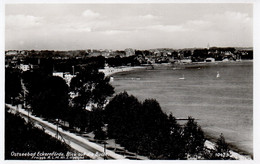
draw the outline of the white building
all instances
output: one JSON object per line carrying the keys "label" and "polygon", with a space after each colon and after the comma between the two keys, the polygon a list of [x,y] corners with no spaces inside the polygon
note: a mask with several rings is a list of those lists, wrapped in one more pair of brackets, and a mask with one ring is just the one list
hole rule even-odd
{"label": "white building", "polygon": [[127,49],[125,49],[126,58],[127,57],[135,55],[135,51],[133,49],[129,48]]}
{"label": "white building", "polygon": [[10,50],[8,51],[7,52],[6,50],[5,55],[18,55],[18,52],[20,51]]}
{"label": "white building", "polygon": [[64,78],[63,78],[69,86],[70,83],[72,78],[76,76],[77,75],[73,75],[65,73],[64,76]]}
{"label": "white building", "polygon": [[58,76],[62,78],[66,81],[67,85],[69,85],[71,81],[72,78],[76,76],[77,75],[72,75],[67,72],[63,73],[64,72],[53,72],[53,76]]}
{"label": "white building", "polygon": [[207,58],[203,61],[206,62],[215,62],[215,58]]}
{"label": "white building", "polygon": [[53,76],[58,76],[62,78],[64,77],[63,74],[63,72],[53,72]]}
{"label": "white building", "polygon": [[182,63],[192,63],[192,60],[190,59],[183,59],[179,61]]}
{"label": "white building", "polygon": [[21,70],[25,72],[26,71],[30,70],[30,66],[28,65],[20,64],[19,67]]}

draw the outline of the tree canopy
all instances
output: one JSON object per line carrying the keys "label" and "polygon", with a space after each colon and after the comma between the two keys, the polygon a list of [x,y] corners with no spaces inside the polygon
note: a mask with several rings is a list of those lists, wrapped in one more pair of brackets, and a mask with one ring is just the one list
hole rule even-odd
{"label": "tree canopy", "polygon": [[86,105],[90,103],[94,103],[102,107],[106,102],[106,98],[114,93],[114,89],[109,83],[109,77],[105,77],[103,73],[97,71],[99,70],[92,68],[82,68],[82,70],[75,76],[77,77],[72,78],[70,85],[70,91],[74,92],[77,96],[73,98],[72,102],[75,106],[76,104],[78,108],[85,109]]}
{"label": "tree canopy", "polygon": [[154,99],[147,99],[143,102],[139,102],[137,98],[125,92],[122,92],[114,97],[105,108],[106,121],[107,125],[107,133],[110,138],[115,138],[117,142],[131,151],[135,151],[152,159],[183,159],[187,158],[187,154],[191,155],[198,154],[203,150],[205,140],[203,132],[191,116],[183,128],[178,124],[175,118],[171,115],[167,116],[162,110],[158,102]]}
{"label": "tree canopy", "polygon": [[22,91],[21,80],[21,76],[19,70],[11,68],[6,68],[5,71],[5,102],[8,103],[14,103],[15,99],[20,95]]}
{"label": "tree canopy", "polygon": [[60,77],[54,76],[53,76],[46,78],[44,81],[43,86],[41,86],[41,90],[38,94],[34,96],[34,100],[32,105],[33,109],[34,114],[42,115],[48,118],[63,118],[63,114],[65,113],[68,108],[68,87],[65,81]]}

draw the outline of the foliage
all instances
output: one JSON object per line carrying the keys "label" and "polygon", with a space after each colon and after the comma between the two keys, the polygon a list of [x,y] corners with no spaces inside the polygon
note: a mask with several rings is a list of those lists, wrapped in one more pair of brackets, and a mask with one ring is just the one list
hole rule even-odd
{"label": "foliage", "polygon": [[110,66],[112,67],[121,66],[131,65],[132,66],[140,65],[140,63],[137,59],[136,56],[122,57],[120,57],[119,55],[114,57],[108,58],[106,59],[106,63]]}
{"label": "foliage", "polygon": [[205,140],[204,133],[199,125],[195,122],[194,118],[190,117],[189,116],[188,121],[184,126],[183,133],[183,137],[185,144],[185,152],[186,152],[190,155],[195,155],[203,151],[204,145]]}
{"label": "foliage", "polygon": [[34,113],[38,115],[43,116],[49,118],[63,118],[64,114],[68,108],[68,87],[66,83],[61,77],[53,76],[45,79],[43,85],[39,88],[41,88],[40,92],[36,95],[34,95],[32,106],[33,112]]}
{"label": "foliage", "polygon": [[169,147],[168,150],[169,150],[168,155],[168,159],[185,159],[186,152],[184,148],[185,147],[185,143],[182,136],[183,136],[183,130],[181,126],[181,125],[178,124],[175,117],[171,114],[168,117],[170,130],[170,134],[168,142]]}
{"label": "foliage", "polygon": [[217,140],[216,144],[214,148],[215,149],[205,149],[203,155],[204,158],[210,160],[234,160],[234,159],[231,155],[228,143],[226,143],[225,139],[223,134],[221,132],[221,134]]}
{"label": "foliage", "polygon": [[30,72],[32,71],[27,71],[22,73],[22,80],[26,89],[27,93],[25,96],[26,103],[29,105],[33,105],[32,104],[35,100],[34,98],[40,93],[41,89],[44,84],[45,79],[48,77],[47,75],[42,73],[43,72],[36,71]]}
{"label": "foliage", "polygon": [[90,124],[88,128],[89,128],[89,130],[94,132],[95,136],[96,139],[100,139],[102,140],[106,138],[107,136],[105,131],[103,130],[104,126],[104,112],[103,108],[94,108],[90,114]]}
{"label": "foliage", "polygon": [[63,152],[65,155],[67,151],[70,151],[70,148],[65,144],[46,134],[41,130],[34,127],[30,124],[25,123],[25,121],[18,116],[6,112],[5,115],[5,159],[31,159],[31,157],[21,156],[23,157],[16,157],[11,155],[11,152],[27,153],[28,152],[46,152],[50,153],[55,151],[56,152]]}
{"label": "foliage", "polygon": [[192,58],[193,62],[197,62],[204,61],[208,56],[209,58],[208,54],[208,50],[206,49],[195,49],[193,53]]}
{"label": "foliage", "polygon": [[72,100],[73,104],[77,106],[78,108],[85,109],[86,105],[91,103],[95,103],[100,107],[102,107],[106,102],[106,98],[114,93],[114,89],[109,83],[109,78],[104,76],[104,74],[100,72],[99,73],[97,69],[90,67],[86,67],[88,68],[82,68],[82,69],[77,75],[77,76],[72,79],[70,85],[70,90],[76,94],[77,96]]}
{"label": "foliage", "polygon": [[217,154],[216,156],[221,158],[224,159],[228,159],[230,156],[230,152],[228,144],[226,142],[224,137],[222,133],[221,134],[216,143],[216,154]]}
{"label": "foliage", "polygon": [[106,107],[105,109],[107,122],[108,124],[108,133],[109,137],[120,139],[124,138],[124,135],[128,133],[130,131],[126,128],[129,128],[134,129],[137,124],[136,122],[137,118],[132,118],[138,116],[136,112],[140,109],[141,105],[136,98],[132,96],[127,96],[129,95],[125,92],[115,96],[109,103]]}
{"label": "foliage", "polygon": [[[100,139],[106,136],[105,132],[103,132],[102,127],[104,126],[103,119],[103,115],[102,110],[106,102],[107,97],[112,95],[114,93],[114,89],[109,83],[109,78],[104,76],[104,74],[99,72],[96,68],[91,65],[85,66],[87,67],[82,67],[76,77],[72,78],[70,85],[70,91],[77,95],[71,99],[70,106],[69,114],[67,118],[71,127],[75,126],[76,127],[80,128],[81,131],[94,131],[96,137]],[[92,108],[90,112],[85,109],[88,104]]]}
{"label": "foliage", "polygon": [[14,101],[18,98],[22,91],[21,80],[20,74],[19,70],[11,68],[6,68],[5,71],[5,101],[6,103],[10,103],[14,104],[19,103]]}
{"label": "foliage", "polygon": [[125,91],[115,96],[108,104],[105,109],[108,136],[111,138],[115,138],[117,142],[126,147],[128,150],[137,152],[140,154],[147,156],[151,159],[183,159],[187,158],[187,154],[199,154],[203,149],[205,140],[203,132],[194,120],[193,118],[190,118],[183,128],[178,124],[175,118],[171,115],[168,116],[164,113],[163,113],[159,104],[155,99],[148,99],[143,102],[139,102],[134,96],[130,95],[130,97]]}
{"label": "foliage", "polygon": [[54,76],[48,76],[39,72],[36,71],[32,72],[28,71],[23,73],[23,81],[28,93],[26,96],[27,103],[32,106],[33,113],[37,115],[42,116],[49,118],[62,118],[64,117],[64,113],[66,113],[68,108],[68,87],[65,81],[60,77]]}

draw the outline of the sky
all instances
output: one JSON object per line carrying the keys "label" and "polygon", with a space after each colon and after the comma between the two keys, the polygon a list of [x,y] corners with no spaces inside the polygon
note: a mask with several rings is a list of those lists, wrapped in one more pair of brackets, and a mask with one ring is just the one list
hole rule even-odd
{"label": "sky", "polygon": [[220,3],[216,4],[212,3],[192,3],[181,4],[169,3],[155,4],[151,3],[139,4],[120,4],[116,3],[104,4],[43,4],[5,4],[5,50],[15,50],[66,50],[99,49],[114,49],[123,50],[127,48],[140,49],[167,48],[192,48],[196,47],[205,48],[209,44],[210,46],[229,47],[253,47],[253,5],[249,3]]}

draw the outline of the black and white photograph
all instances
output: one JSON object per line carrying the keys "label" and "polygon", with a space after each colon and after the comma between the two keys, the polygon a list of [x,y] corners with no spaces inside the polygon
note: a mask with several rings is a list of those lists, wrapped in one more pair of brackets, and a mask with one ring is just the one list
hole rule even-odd
{"label": "black and white photograph", "polygon": [[256,160],[258,134],[256,130],[258,117],[256,87],[257,50],[255,37],[257,30],[255,9],[258,4],[254,1],[178,1],[64,1],[19,1],[5,0],[2,6],[3,10],[1,24],[2,39],[1,72],[2,84],[1,94],[3,103],[1,107],[2,133],[1,155],[4,162],[41,161],[49,162],[105,160],[158,161],[178,161],[215,160],[228,161],[234,160],[248,162]]}

